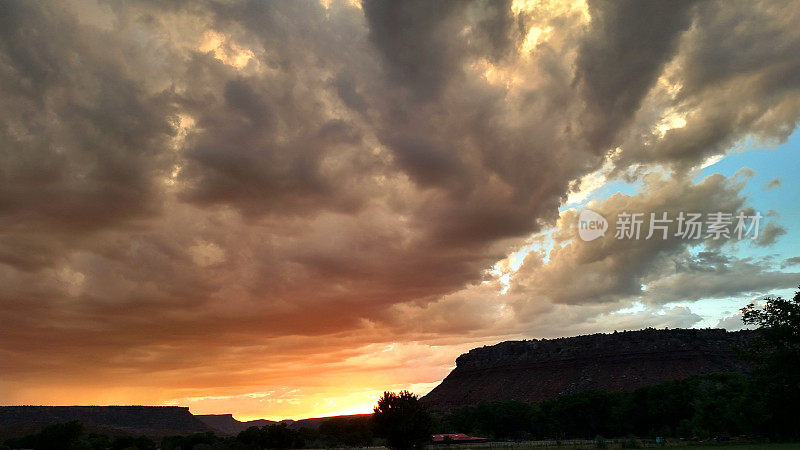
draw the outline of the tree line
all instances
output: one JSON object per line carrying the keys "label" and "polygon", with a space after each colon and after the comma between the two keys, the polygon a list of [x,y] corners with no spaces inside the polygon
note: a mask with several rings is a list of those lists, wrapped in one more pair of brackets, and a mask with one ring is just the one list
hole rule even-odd
{"label": "tree line", "polygon": [[332,418],[322,423],[318,429],[309,428],[291,429],[284,424],[276,424],[259,427],[251,427],[235,436],[219,436],[211,432],[182,436],[170,436],[159,439],[146,436],[112,436],[95,432],[87,433],[81,423],[77,421],[47,425],[37,433],[19,438],[10,438],[0,442],[0,450],[21,449],[50,450],[239,450],[344,447],[356,447],[372,445],[375,441],[371,416],[350,418]]}

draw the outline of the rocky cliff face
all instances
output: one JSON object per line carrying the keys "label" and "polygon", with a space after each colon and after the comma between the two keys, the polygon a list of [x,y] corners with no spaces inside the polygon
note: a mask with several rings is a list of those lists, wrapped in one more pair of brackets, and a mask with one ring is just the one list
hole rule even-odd
{"label": "rocky cliff face", "polygon": [[548,340],[511,341],[472,350],[458,357],[455,369],[433,390],[422,399],[433,409],[448,410],[485,401],[518,400],[523,401],[538,401],[562,394],[593,390],[630,390],[668,380],[684,378],[696,374],[720,372],[747,372],[747,365],[737,357],[734,348],[746,346],[754,333],[750,331],[728,332],[721,329],[683,329],[665,330],[648,329],[608,334],[599,334]]}

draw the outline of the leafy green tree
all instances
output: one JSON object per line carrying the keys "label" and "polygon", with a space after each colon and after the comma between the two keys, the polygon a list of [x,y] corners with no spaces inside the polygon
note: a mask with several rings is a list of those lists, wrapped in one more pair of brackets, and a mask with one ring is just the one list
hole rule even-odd
{"label": "leafy green tree", "polygon": [[402,450],[416,448],[421,448],[430,440],[433,422],[432,417],[425,407],[420,402],[417,396],[407,391],[402,391],[398,394],[385,392],[374,408],[373,419],[377,434],[387,439],[387,447],[393,450]]}
{"label": "leafy green tree", "polygon": [[769,425],[772,433],[797,437],[800,432],[800,414],[797,410],[797,406],[800,402],[800,290],[790,300],[779,297],[768,297],[764,306],[759,309],[753,302],[741,310],[744,323],[757,326],[758,334],[747,354],[757,365],[753,375],[754,381],[765,404],[765,410],[772,416]]}

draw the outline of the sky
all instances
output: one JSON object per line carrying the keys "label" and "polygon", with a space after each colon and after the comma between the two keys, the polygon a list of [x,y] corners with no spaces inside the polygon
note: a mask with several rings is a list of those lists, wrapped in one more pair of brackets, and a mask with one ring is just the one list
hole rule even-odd
{"label": "sky", "polygon": [[[376,0],[119,2],[86,0],[35,2],[9,0],[0,3],[0,393],[0,404],[140,404],[189,406],[193,414],[232,413],[240,420],[297,418],[368,412],[382,391],[406,389],[423,395],[445,377],[463,351],[512,339],[547,338],[650,327],[743,327],[737,310],[768,295],[791,296],[800,282],[799,162],[800,156],[800,3],[777,1],[380,1]],[[664,239],[616,237],[621,213],[676,217],[681,213],[761,215],[758,232],[742,239],[684,238],[671,221]],[[578,219],[587,209],[607,220],[606,234],[584,241]]]}

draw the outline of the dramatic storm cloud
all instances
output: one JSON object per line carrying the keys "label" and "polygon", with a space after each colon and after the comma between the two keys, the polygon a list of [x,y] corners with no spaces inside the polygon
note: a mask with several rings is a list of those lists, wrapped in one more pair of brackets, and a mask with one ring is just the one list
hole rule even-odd
{"label": "dramatic storm cloud", "polygon": [[[376,391],[407,386],[423,392],[444,376],[455,356],[471,347],[513,337],[537,337],[653,326],[692,326],[704,319],[692,310],[692,301],[762,295],[798,284],[797,254],[782,254],[777,245],[797,238],[787,216],[765,212],[760,236],[752,242],[613,239],[584,242],[577,237],[577,214],[585,206],[610,219],[621,212],[755,212],[754,200],[745,191],[755,172],[745,168],[735,174],[700,174],[703,167],[749,147],[786,143],[800,119],[800,4],[779,2],[672,2],[378,1],[66,1],[56,2],[3,1],[0,5],[0,318],[0,403],[181,403],[198,412],[235,412],[240,417],[295,417],[368,410]],[[766,172],[757,192],[789,196],[794,184]],[[603,183],[633,181],[637,192],[596,195]],[[733,321],[734,313],[721,311],[715,321]],[[566,207],[575,198],[592,201]]]}

